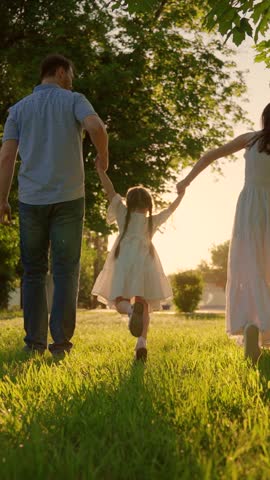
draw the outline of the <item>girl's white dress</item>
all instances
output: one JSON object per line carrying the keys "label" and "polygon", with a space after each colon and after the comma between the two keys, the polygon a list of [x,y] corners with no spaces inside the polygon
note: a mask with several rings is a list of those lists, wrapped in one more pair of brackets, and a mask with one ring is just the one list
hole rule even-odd
{"label": "girl's white dress", "polygon": [[256,324],[261,332],[270,332],[270,155],[258,152],[257,143],[245,151],[245,182],[244,187],[238,199],[230,247],[228,265],[228,277],[226,291],[227,300],[226,313],[228,334],[242,334],[246,323]]}
{"label": "girl's white dress", "polygon": [[[107,222],[111,224],[116,221],[119,229],[119,234],[93,287],[92,294],[97,295],[100,302],[107,304],[111,307],[114,306],[114,300],[119,296],[129,299],[135,296],[141,296],[148,302],[151,310],[160,308],[160,302],[169,298],[172,296],[172,290],[168,280],[164,273],[162,266],[155,248],[153,247],[154,253],[153,257],[149,252],[148,217],[143,213],[132,212],[126,233],[121,242],[119,256],[115,259],[114,254],[124,226],[127,209],[120,195],[116,193],[108,209],[107,218]],[[166,221],[172,212],[170,207],[153,216],[153,234],[157,231],[158,227]]]}

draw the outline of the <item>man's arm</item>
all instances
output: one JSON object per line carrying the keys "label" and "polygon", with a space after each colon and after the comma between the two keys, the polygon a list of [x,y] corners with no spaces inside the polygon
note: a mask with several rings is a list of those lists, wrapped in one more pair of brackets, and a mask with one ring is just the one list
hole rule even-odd
{"label": "man's arm", "polygon": [[99,160],[96,160],[96,169],[103,187],[107,195],[110,202],[116,194],[114,187],[110,179],[106,173],[99,165]]}
{"label": "man's arm", "polygon": [[108,168],[108,162],[109,164],[108,155],[108,137],[104,123],[102,121],[98,115],[89,115],[83,120],[82,124],[89,134],[92,142],[97,150],[97,154],[101,167],[105,172]]}
{"label": "man's arm", "polygon": [[5,223],[5,217],[8,217],[8,221],[12,220],[11,219],[11,210],[8,202],[8,198],[12,182],[13,176],[18,147],[18,143],[17,140],[6,140],[3,144],[0,151],[0,223]]}

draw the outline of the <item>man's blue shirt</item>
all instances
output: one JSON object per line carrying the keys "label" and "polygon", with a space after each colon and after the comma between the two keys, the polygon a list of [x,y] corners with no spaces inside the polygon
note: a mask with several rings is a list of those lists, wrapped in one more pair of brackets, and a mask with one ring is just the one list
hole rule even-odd
{"label": "man's blue shirt", "polygon": [[34,89],[33,93],[24,98],[9,109],[9,115],[4,127],[3,142],[10,139],[17,139],[21,163],[18,176],[19,186],[19,200],[24,203],[35,205],[50,204],[73,200],[84,196],[84,169],[82,153],[82,129],[81,122],[89,115],[96,114],[92,106],[84,95],[64,89],[55,84],[41,84]]}

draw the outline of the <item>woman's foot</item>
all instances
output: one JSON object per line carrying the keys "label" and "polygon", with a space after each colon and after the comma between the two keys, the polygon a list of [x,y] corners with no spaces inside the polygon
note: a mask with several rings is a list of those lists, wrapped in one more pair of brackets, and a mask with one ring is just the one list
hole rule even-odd
{"label": "woman's foot", "polygon": [[257,362],[261,353],[261,351],[259,347],[259,330],[257,326],[253,324],[247,324],[244,330],[244,355],[246,359],[250,359],[254,366]]}
{"label": "woman's foot", "polygon": [[128,326],[130,331],[133,336],[138,337],[142,334],[143,328],[143,313],[144,307],[143,303],[139,302],[135,302],[132,308],[132,311],[129,318],[129,322]]}

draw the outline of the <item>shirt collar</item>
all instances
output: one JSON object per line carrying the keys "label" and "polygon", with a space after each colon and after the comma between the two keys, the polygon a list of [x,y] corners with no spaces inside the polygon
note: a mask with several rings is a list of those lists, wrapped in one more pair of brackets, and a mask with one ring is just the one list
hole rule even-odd
{"label": "shirt collar", "polygon": [[47,84],[41,84],[35,87],[33,91],[34,92],[36,92],[48,89],[57,88],[62,88],[57,84],[53,83],[49,83]]}

